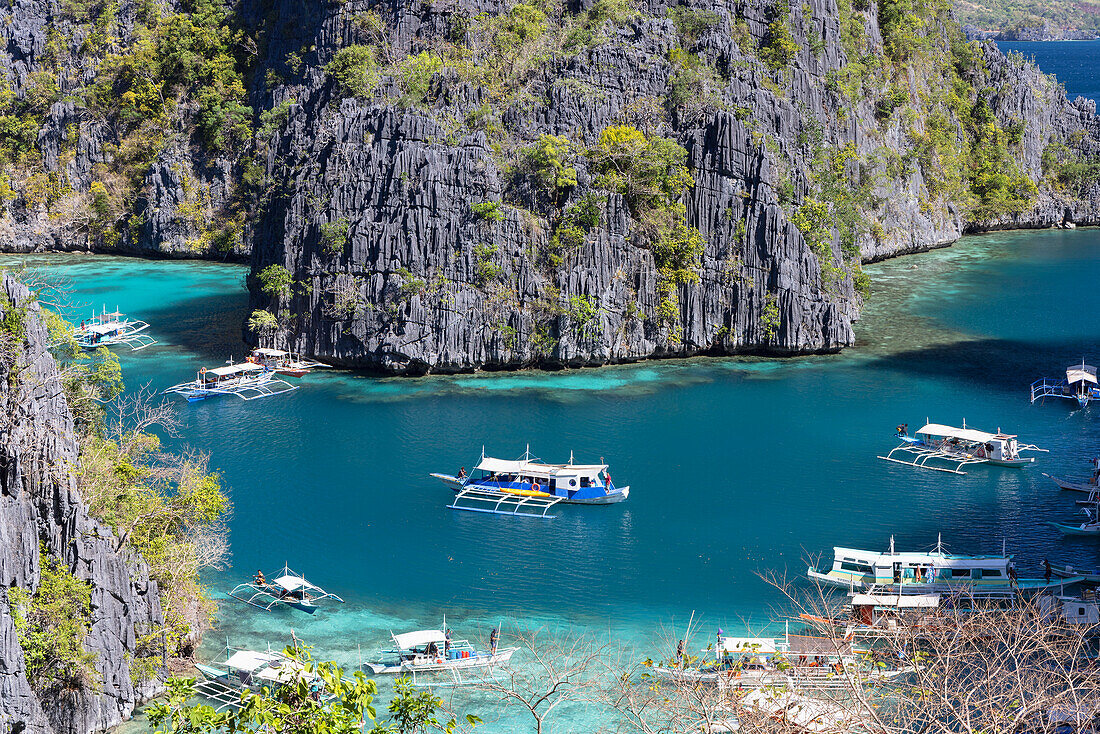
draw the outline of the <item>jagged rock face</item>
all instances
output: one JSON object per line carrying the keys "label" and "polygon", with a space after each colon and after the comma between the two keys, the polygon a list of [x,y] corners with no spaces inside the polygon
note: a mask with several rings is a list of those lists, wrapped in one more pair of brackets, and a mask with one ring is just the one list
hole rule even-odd
{"label": "jagged rock face", "polygon": [[[651,252],[631,242],[634,224],[618,197],[608,197],[599,229],[556,270],[539,261],[554,224],[531,200],[504,209],[500,223],[480,222],[469,206],[482,201],[509,201],[500,162],[482,133],[456,134],[446,121],[465,118],[486,102],[479,90],[445,75],[436,78],[440,96],[432,110],[398,109],[383,100],[340,99],[320,68],[356,36],[350,19],[367,5],[276,2],[269,15],[295,32],[287,39],[271,34],[264,65],[285,71],[282,58],[304,48],[306,69],[296,83],[274,90],[272,104],[293,98],[288,124],[277,135],[268,157],[268,176],[284,184],[256,221],[252,273],[274,264],[286,267],[300,285],[288,302],[273,303],[252,279],[252,305],[290,313],[290,321],[267,340],[346,365],[402,373],[543,365],[593,365],[655,356],[751,352],[795,354],[835,350],[850,344],[861,301],[848,274],[821,276],[821,261],[788,217],[793,208],[781,202],[779,188],[785,177],[800,194],[810,186],[812,155],[805,138],[816,129],[827,145],[853,145],[862,159],[911,148],[904,122],[876,120],[875,100],[864,97],[843,110],[840,95],[826,91],[829,75],[847,66],[835,0],[814,0],[792,9],[791,28],[798,50],[782,93],[734,40],[728,19],[740,17],[757,40],[767,37],[772,3],[710,4],[725,19],[694,48],[728,73],[721,96],[727,110],[674,117],[662,133],[688,148],[693,185],[686,198],[688,220],[707,240],[697,282],[680,285],[675,325],[659,324],[656,268]],[[604,128],[629,118],[633,104],[668,95],[673,68],[666,58],[677,31],[656,1],[647,9],[652,18],[627,24],[609,42],[548,66],[528,108],[506,112],[503,123],[528,142],[543,134],[564,135],[590,147]],[[1098,222],[1100,191],[1084,202],[1044,193],[1032,209],[997,221],[968,222],[952,200],[931,198],[919,167],[905,172],[873,175],[880,233],[857,240],[864,262],[949,244],[967,230]],[[1013,65],[991,45],[985,47],[986,84],[999,89],[988,104],[1002,123],[1017,117],[1028,121],[1022,163],[1036,181],[1042,177],[1040,161],[1046,143],[1075,134],[1100,141],[1096,118],[1084,107],[1070,104],[1037,71]],[[396,3],[387,7],[391,43],[398,56],[425,47],[444,33],[454,13],[504,12],[510,3],[435,5]],[[491,261],[501,275],[488,284],[478,277],[478,246],[496,246]],[[598,315],[579,326],[569,306],[578,298],[596,299]],[[325,246],[323,225],[347,222],[347,246]],[[871,45],[882,45],[874,4],[867,13],[866,34]],[[575,196],[591,181],[582,164]],[[824,46],[811,53],[810,34],[820,34]],[[917,89],[937,80],[915,79]],[[832,257],[842,259],[834,239]]]}
{"label": "jagged rock face", "polygon": [[[80,498],[72,468],[79,459],[72,421],[54,360],[46,350],[48,337],[32,303],[28,310],[26,335],[14,362],[23,368],[16,377],[0,366],[0,460],[0,617],[0,726],[25,725],[27,732],[100,732],[128,718],[139,697],[130,677],[129,661],[136,649],[135,630],[149,632],[163,624],[158,590],[143,561],[117,549],[117,542],[111,530],[90,518]],[[40,547],[91,587],[92,621],[85,648],[95,654],[99,680],[95,688],[72,693],[61,698],[41,702],[27,683],[22,652],[8,611],[7,590],[14,586],[34,591],[40,580]],[[30,293],[6,274],[0,285],[8,303],[28,303]]]}
{"label": "jagged rock face", "polygon": [[[8,202],[0,200],[0,249],[7,252],[68,251],[95,251],[146,256],[243,260],[248,257],[248,246],[241,241],[228,251],[215,250],[199,237],[212,217],[228,203],[239,175],[230,158],[204,156],[184,127],[168,132],[167,139],[148,172],[132,207],[139,220],[116,240],[91,237],[87,226],[90,197],[87,192],[93,180],[99,180],[111,188],[121,187],[114,165],[120,140],[114,127],[71,99],[55,103],[46,115],[36,143],[44,172],[58,174],[72,192],[51,212],[20,197]],[[43,70],[50,32],[68,41],[68,54],[80,70],[75,79],[82,83],[94,82],[96,70],[80,50],[88,28],[74,25],[62,11],[61,4],[35,0],[20,0],[0,8],[0,40],[7,52],[0,55],[0,73],[20,99],[27,93],[29,75]],[[123,47],[132,43],[138,4],[130,0],[122,0],[112,27]],[[164,3],[166,11],[179,10],[178,2]],[[18,179],[20,171],[4,172]]]}

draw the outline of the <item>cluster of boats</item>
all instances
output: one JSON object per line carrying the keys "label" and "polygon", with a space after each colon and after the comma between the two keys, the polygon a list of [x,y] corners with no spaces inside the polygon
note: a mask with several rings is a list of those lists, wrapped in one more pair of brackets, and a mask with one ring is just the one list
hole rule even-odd
{"label": "cluster of boats", "polygon": [[258,348],[253,350],[244,362],[236,363],[231,358],[224,366],[212,368],[201,367],[194,380],[175,385],[164,390],[164,394],[173,394],[183,396],[190,402],[197,402],[213,396],[230,395],[249,400],[281,394],[299,389],[280,377],[300,378],[318,368],[327,367],[322,363],[305,360],[299,356],[283,350],[268,348]]}
{"label": "cluster of boats", "polygon": [[[395,675],[409,677],[415,685],[424,677],[433,684],[461,685],[470,682],[470,674],[478,670],[490,671],[495,667],[508,664],[519,647],[498,647],[500,629],[495,627],[490,634],[488,649],[479,648],[467,639],[454,639],[444,617],[442,629],[418,630],[389,635],[391,642],[383,646],[375,660],[359,663],[357,668],[368,675]],[[327,696],[323,681],[294,658],[281,651],[234,648],[227,641],[223,660],[195,666],[204,678],[195,687],[196,692],[213,703],[218,710],[240,707],[245,691],[258,692],[265,687],[272,691],[283,685],[298,685],[304,680],[321,699]],[[239,584],[227,593],[228,597],[264,611],[283,608],[314,614],[323,602],[344,603],[343,599],[313,583],[285,565],[269,579],[261,570],[249,581]]]}

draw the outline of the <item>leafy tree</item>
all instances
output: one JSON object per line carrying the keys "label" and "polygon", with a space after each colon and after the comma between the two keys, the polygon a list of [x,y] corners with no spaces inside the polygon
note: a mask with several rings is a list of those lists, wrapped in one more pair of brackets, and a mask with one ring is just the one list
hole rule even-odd
{"label": "leafy tree", "polygon": [[290,272],[283,265],[273,264],[262,269],[257,276],[261,292],[273,299],[288,298],[294,281]]}
{"label": "leafy tree", "polygon": [[344,95],[363,98],[369,97],[378,83],[380,76],[373,47],[362,45],[352,45],[339,49],[330,62],[324,68],[326,73],[334,79],[340,92]]}
{"label": "leafy tree", "polygon": [[678,199],[692,182],[692,177],[684,163],[688,152],[674,141],[660,137],[647,138],[642,132],[631,126],[621,125],[603,129],[595,148],[589,151],[592,168],[597,174],[595,186],[622,194],[632,212],[637,213],[644,210],[669,205]]}
{"label": "leafy tree", "polygon": [[565,136],[542,135],[537,142],[522,150],[516,174],[527,181],[533,189],[533,193],[543,202],[556,206],[566,197],[571,189],[577,185],[577,172],[574,164],[575,154],[573,143]]}
{"label": "leafy tree", "polygon": [[8,601],[26,665],[27,679],[37,692],[81,689],[91,685],[96,676],[94,655],[84,648],[84,641],[89,631],[91,615],[90,587],[50,558],[44,546],[40,553],[40,583],[33,595],[17,586],[8,589]]}
{"label": "leafy tree", "polygon": [[794,58],[798,51],[798,45],[794,40],[789,25],[789,7],[786,0],[780,0],[775,10],[776,17],[769,24],[768,31],[760,48],[759,56],[762,60],[774,73],[786,67]]}
{"label": "leafy tree", "polygon": [[250,315],[247,326],[249,330],[256,333],[263,334],[271,333],[277,328],[278,324],[277,318],[267,310],[260,309],[255,311]]}

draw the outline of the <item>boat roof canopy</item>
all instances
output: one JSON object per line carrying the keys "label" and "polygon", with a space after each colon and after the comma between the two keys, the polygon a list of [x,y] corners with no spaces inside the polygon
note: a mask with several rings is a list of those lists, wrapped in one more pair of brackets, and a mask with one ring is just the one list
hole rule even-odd
{"label": "boat roof canopy", "polygon": [[289,592],[292,592],[303,589],[314,590],[320,591],[320,588],[307,582],[304,578],[297,576],[288,574],[275,579],[271,582]]}
{"label": "boat roof canopy", "polygon": [[237,670],[254,671],[260,668],[282,659],[282,656],[275,653],[267,653],[245,650],[241,650],[233,653],[225,662],[225,666]]}
{"label": "boat roof canopy", "polygon": [[775,640],[771,638],[727,637],[722,637],[722,652],[740,652],[754,654],[764,654],[775,653],[777,650]]}
{"label": "boat roof canopy", "polygon": [[110,322],[103,322],[93,323],[85,326],[85,330],[95,333],[104,334],[118,330],[120,328],[121,324],[116,321],[112,321]]}
{"label": "boat roof canopy", "polygon": [[1011,560],[1011,555],[999,555],[995,554],[981,555],[956,554],[939,551],[895,551],[894,553],[873,551],[843,547],[833,547],[834,559],[850,559],[872,564],[887,562],[928,563],[936,560],[965,561],[981,562],[996,561],[1000,563],[1006,563]]}
{"label": "boat roof canopy", "polygon": [[1088,365],[1083,362],[1081,364],[1067,368],[1066,373],[1067,383],[1071,384],[1084,381],[1093,384],[1097,384],[1097,370],[1095,366]]}
{"label": "boat roof canopy", "polygon": [[416,647],[429,644],[433,642],[442,644],[445,640],[445,634],[439,630],[424,630],[392,635],[397,647],[403,650],[410,650]]}
{"label": "boat roof canopy", "polygon": [[283,350],[268,348],[257,348],[253,350],[253,354],[256,354],[266,356],[284,356],[288,353]]}
{"label": "boat roof canopy", "polygon": [[1013,435],[997,433],[997,434],[965,428],[959,428],[938,424],[928,423],[915,433],[927,435],[961,439],[963,440],[984,443],[995,439],[1002,440],[1016,437]]}
{"label": "boat roof canopy", "polygon": [[227,376],[244,372],[250,372],[262,370],[262,366],[254,364],[244,363],[240,364],[235,364],[208,370],[206,374],[212,374],[221,377]]}
{"label": "boat roof canopy", "polygon": [[875,595],[867,594],[854,594],[850,603],[854,606],[875,606],[897,608],[937,608],[940,603],[940,596],[936,594]]}
{"label": "boat roof canopy", "polygon": [[569,474],[575,472],[588,473],[586,472],[598,473],[606,469],[607,465],[548,464],[523,460],[506,460],[484,457],[475,468],[492,473],[508,473],[512,474],[533,473],[552,475],[560,473]]}

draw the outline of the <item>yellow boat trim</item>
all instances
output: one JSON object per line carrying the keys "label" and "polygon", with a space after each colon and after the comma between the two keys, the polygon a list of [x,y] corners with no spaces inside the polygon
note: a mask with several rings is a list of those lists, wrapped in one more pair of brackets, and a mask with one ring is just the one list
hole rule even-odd
{"label": "yellow boat trim", "polygon": [[539,491],[518,489],[502,488],[499,488],[501,492],[515,495],[535,497],[552,497],[549,493]]}

